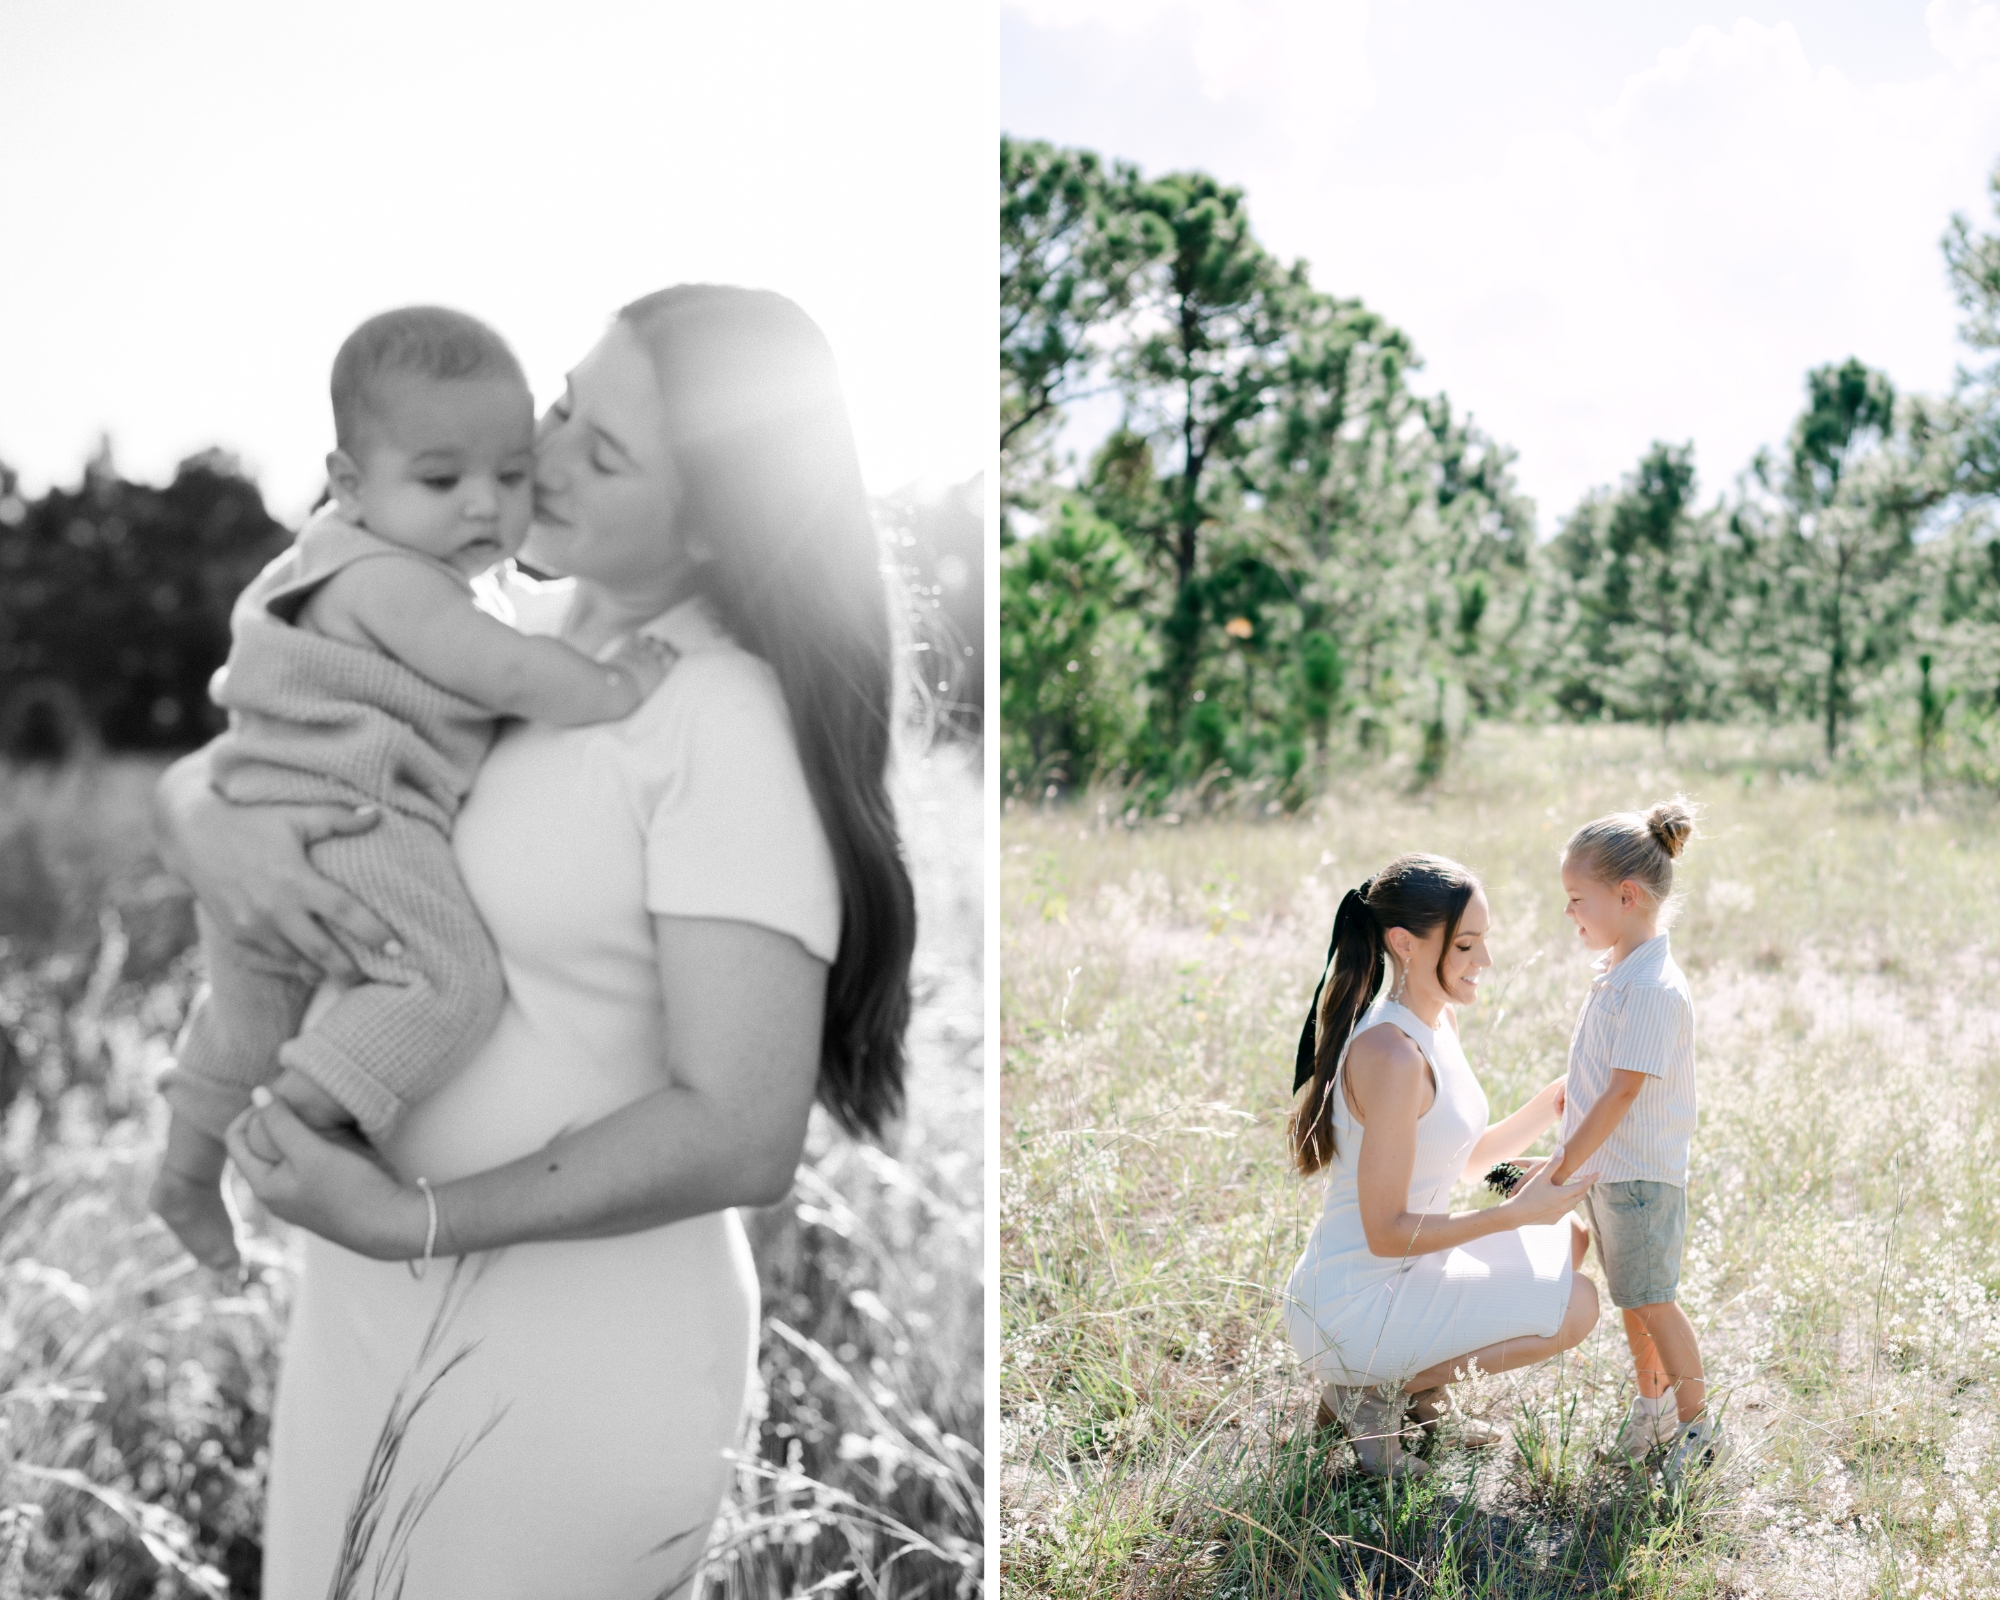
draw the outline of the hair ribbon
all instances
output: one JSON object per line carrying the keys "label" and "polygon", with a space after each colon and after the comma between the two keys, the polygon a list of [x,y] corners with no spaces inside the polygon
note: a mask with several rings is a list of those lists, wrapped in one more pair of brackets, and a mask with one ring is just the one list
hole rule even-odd
{"label": "hair ribbon", "polygon": [[1315,1066],[1317,1012],[1338,944],[1341,923],[1351,904],[1358,913],[1373,918],[1373,913],[1366,900],[1374,882],[1371,877],[1344,895],[1336,915],[1326,957],[1307,1012],[1295,1059],[1294,1095],[1312,1078]]}

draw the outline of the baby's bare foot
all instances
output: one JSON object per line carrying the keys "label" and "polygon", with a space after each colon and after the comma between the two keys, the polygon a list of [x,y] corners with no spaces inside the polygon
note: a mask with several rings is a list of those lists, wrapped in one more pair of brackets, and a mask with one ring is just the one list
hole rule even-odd
{"label": "baby's bare foot", "polygon": [[148,1202],[198,1262],[219,1272],[232,1273],[240,1270],[241,1260],[235,1239],[234,1224],[221,1192],[220,1180],[195,1178],[163,1166],[154,1179]]}

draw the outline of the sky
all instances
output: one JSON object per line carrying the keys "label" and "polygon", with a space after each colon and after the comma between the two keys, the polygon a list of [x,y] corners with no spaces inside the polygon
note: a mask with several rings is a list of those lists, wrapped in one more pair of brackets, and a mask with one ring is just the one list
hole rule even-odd
{"label": "sky", "polygon": [[[1547,530],[1593,486],[1616,483],[1653,440],[1694,442],[1704,500],[1726,490],[1760,445],[1780,445],[1800,407],[1808,368],[1858,355],[1907,390],[1942,392],[1964,356],[1938,243],[1954,210],[1997,227],[1986,178],[2000,156],[2000,4],[1958,0],[1780,0],[1754,7],[1692,0],[1609,5],[1593,0],[1001,0],[1002,128],[1134,161],[1149,173],[1198,168],[1245,189],[1258,236],[1282,258],[1306,258],[1319,288],[1361,299],[1405,329],[1426,361],[1418,387],[1441,392],[1519,454],[1517,475]],[[1103,404],[1071,431],[1073,444],[1115,420]]]}
{"label": "sky", "polygon": [[511,342],[544,404],[622,302],[675,281],[723,281],[776,289],[796,299],[825,329],[839,359],[869,489],[970,477],[991,460],[994,415],[996,27],[990,0],[565,0],[561,5],[495,0],[3,0],[0,20],[0,455],[31,491],[75,481],[101,430],[126,476],[162,482],[181,458],[213,445],[239,453],[280,517],[297,517],[319,490],[332,431],[325,384],[335,349],[359,320],[396,304],[442,302],[485,318]]}

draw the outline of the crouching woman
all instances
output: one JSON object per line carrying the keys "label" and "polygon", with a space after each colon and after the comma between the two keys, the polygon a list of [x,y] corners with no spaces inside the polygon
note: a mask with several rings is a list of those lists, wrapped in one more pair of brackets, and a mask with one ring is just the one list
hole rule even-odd
{"label": "crouching woman", "polygon": [[1294,1348],[1325,1387],[1321,1418],[1343,1422],[1365,1470],[1377,1476],[1423,1475],[1430,1468],[1402,1447],[1406,1419],[1434,1428],[1445,1407],[1446,1386],[1474,1367],[1492,1373],[1537,1363],[1581,1342],[1599,1317],[1595,1285],[1577,1271],[1587,1237],[1564,1218],[1586,1193],[1588,1180],[1558,1186],[1538,1160],[1509,1200],[1484,1210],[1442,1210],[1453,1184],[1520,1154],[1561,1114],[1563,1079],[1552,1081],[1517,1112],[1489,1128],[1488,1102],[1460,1044],[1453,1008],[1471,1003],[1491,962],[1485,946],[1490,917],[1484,891],[1471,870],[1442,857],[1406,854],[1343,897],[1326,968],[1301,1040],[1289,1138],[1301,1173],[1328,1173],[1324,1208],[1285,1290],[1287,1327]]}

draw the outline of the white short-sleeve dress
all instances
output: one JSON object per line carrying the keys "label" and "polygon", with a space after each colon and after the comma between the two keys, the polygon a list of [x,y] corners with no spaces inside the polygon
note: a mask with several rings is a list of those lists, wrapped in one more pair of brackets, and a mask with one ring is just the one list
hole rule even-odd
{"label": "white short-sleeve dress", "polygon": [[[522,1244],[465,1260],[456,1310],[419,1362],[453,1272],[436,1262],[424,1281],[309,1236],[286,1342],[274,1416],[263,1579],[265,1600],[324,1600],[369,1461],[400,1389],[406,1403],[452,1354],[469,1347],[412,1420],[383,1503],[377,1560],[404,1503],[427,1492],[456,1452],[464,1452],[406,1546],[411,1600],[616,1600],[654,1596],[691,1570],[718,1509],[756,1355],[759,1292],[744,1233],[734,1212],[600,1240]],[[831,962],[842,921],[837,880],[774,675],[691,602],[648,626],[683,653],[663,686],[628,720],[580,729],[511,725],[481,770],[453,834],[458,864],[501,953],[508,998],[495,1032],[462,1073],[410,1112],[383,1149],[398,1172],[441,1182],[513,1160],[667,1082],[653,914],[744,920],[783,932]],[[567,586],[514,586],[523,627],[554,631]],[[356,1593],[372,1592],[372,1561]]]}

